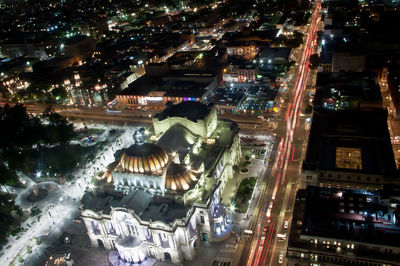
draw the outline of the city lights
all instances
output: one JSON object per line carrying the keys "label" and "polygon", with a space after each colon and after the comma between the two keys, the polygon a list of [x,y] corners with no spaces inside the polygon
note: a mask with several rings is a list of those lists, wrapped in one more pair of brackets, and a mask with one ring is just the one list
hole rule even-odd
{"label": "city lights", "polygon": [[399,245],[394,236],[400,235],[397,180],[400,163],[400,71],[398,55],[400,51],[400,34],[395,30],[400,12],[397,1],[233,1],[180,0],[168,1],[62,1],[1,1],[0,80],[0,124],[2,131],[0,150],[2,227],[0,265],[87,265],[92,265],[152,264],[160,262],[177,265],[199,262],[205,265],[291,265],[354,264],[393,265],[400,262]]}

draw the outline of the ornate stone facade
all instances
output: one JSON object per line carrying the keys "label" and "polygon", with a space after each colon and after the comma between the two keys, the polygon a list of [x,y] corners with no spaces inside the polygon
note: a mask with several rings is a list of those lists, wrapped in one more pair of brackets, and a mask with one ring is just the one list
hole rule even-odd
{"label": "ornate stone facade", "polygon": [[[190,114],[188,118],[167,116],[163,114],[154,120],[154,129],[150,129],[157,137],[153,143],[136,141],[131,147],[122,151],[122,156],[108,167],[108,176],[113,176],[114,190],[111,194],[104,191],[87,192],[82,200],[82,215],[92,244],[96,246],[102,245],[109,250],[117,250],[116,257],[110,262],[115,264],[119,261],[138,263],[150,257],[159,260],[170,260],[176,263],[194,259],[195,249],[200,241],[208,242],[213,241],[228,230],[231,220],[220,200],[220,194],[225,185],[233,176],[233,166],[239,162],[241,154],[237,127],[235,123],[227,121],[218,121],[215,108],[193,104],[205,111]],[[179,116],[179,105],[175,111]],[[191,104],[185,103],[185,109]]]}

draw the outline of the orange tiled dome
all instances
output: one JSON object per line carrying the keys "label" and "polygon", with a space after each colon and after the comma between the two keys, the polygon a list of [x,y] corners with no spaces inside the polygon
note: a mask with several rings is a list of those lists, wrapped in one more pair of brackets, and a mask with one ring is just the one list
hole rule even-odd
{"label": "orange tiled dome", "polygon": [[119,168],[123,171],[132,173],[147,174],[151,174],[160,170],[165,167],[168,161],[168,156],[164,149],[157,145],[149,143],[145,143],[141,144],[135,144],[125,150],[124,154],[123,154],[119,163]]}
{"label": "orange tiled dome", "polygon": [[179,191],[185,191],[189,189],[191,185],[195,183],[197,180],[196,176],[195,176],[191,170],[186,169],[186,167],[180,164],[177,164],[173,162],[172,161],[168,167],[165,180],[165,188],[170,190]]}

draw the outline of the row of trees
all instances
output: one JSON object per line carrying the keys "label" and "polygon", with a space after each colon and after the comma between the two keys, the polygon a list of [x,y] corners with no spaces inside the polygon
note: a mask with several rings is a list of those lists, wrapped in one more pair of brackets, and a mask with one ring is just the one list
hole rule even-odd
{"label": "row of trees", "polygon": [[20,162],[24,161],[25,151],[30,150],[34,147],[38,148],[42,146],[65,146],[74,135],[73,125],[50,108],[47,108],[43,114],[41,119],[37,116],[29,115],[26,111],[26,107],[18,104],[13,106],[6,105],[0,108],[0,185],[8,184],[16,179],[16,172],[23,170],[23,166]]}
{"label": "row of trees", "polygon": [[68,100],[68,94],[66,90],[63,85],[57,85],[51,88],[51,84],[43,82],[33,82],[25,89],[18,90],[14,97],[13,101],[34,102],[46,103],[53,104],[58,103],[62,103]]}

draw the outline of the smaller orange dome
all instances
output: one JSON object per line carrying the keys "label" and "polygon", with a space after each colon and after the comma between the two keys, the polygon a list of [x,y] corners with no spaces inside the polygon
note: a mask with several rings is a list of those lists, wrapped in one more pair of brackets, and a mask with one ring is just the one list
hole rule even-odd
{"label": "smaller orange dome", "polygon": [[177,191],[185,191],[189,189],[197,180],[196,176],[195,176],[191,170],[186,169],[186,167],[180,164],[177,164],[173,162],[171,162],[168,167],[167,170],[165,181],[165,188],[170,190]]}

